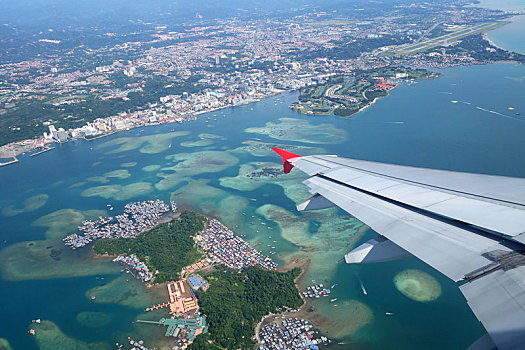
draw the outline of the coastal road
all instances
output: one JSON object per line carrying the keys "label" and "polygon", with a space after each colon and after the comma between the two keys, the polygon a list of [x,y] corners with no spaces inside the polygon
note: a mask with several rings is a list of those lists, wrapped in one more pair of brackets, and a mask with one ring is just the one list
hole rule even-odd
{"label": "coastal road", "polygon": [[325,92],[325,96],[331,98],[341,99],[346,100],[352,102],[357,102],[357,99],[353,97],[344,95],[339,95],[334,92],[343,87],[341,86],[343,85],[336,85],[329,87]]}

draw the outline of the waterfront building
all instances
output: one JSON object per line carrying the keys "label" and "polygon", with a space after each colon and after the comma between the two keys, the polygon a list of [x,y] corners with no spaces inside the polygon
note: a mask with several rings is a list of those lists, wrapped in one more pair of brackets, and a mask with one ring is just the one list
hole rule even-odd
{"label": "waterfront building", "polygon": [[175,314],[184,314],[198,311],[199,306],[197,305],[198,300],[189,286],[184,280],[179,280],[179,281],[168,283],[167,287],[169,296],[169,301],[170,313]]}

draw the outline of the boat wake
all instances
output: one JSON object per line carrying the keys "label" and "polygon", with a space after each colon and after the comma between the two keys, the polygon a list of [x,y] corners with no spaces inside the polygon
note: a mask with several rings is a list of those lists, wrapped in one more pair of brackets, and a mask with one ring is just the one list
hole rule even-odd
{"label": "boat wake", "polygon": [[511,116],[504,114],[491,110],[490,110],[477,106],[476,109],[489,113],[501,116],[506,118],[515,120],[523,122],[525,122],[525,120],[520,118]]}
{"label": "boat wake", "polygon": [[[500,116],[506,118],[523,122],[525,122],[525,119],[505,114],[492,110],[487,109],[479,106],[474,107],[481,111],[489,113]],[[450,102],[455,103],[460,103],[468,105],[472,105],[471,104],[470,102],[462,101],[454,101],[456,100]],[[514,108],[510,107],[509,110],[514,110]]]}

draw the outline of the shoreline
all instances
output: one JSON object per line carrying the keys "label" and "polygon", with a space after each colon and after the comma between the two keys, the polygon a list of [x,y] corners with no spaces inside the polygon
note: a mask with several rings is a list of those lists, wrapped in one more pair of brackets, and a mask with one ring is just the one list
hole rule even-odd
{"label": "shoreline", "polygon": [[[491,38],[490,40],[489,33],[493,31],[493,29],[492,31],[486,32],[482,34],[483,39],[487,41],[490,45],[494,47],[511,53],[514,52],[520,54],[525,54],[525,52],[518,52],[504,47],[499,44],[495,43]],[[525,16],[525,14],[516,14],[514,15],[508,19],[508,21],[505,26],[510,24],[511,25],[517,21],[515,20],[521,17],[521,16]],[[503,28],[504,26],[500,27],[495,29],[496,30],[500,28]]]}
{"label": "shoreline", "polygon": [[[308,269],[310,264],[310,259],[300,263],[296,261],[286,268],[278,271],[281,272],[287,272],[295,268],[299,268],[301,271],[299,275],[294,279],[294,283],[297,290],[303,303],[300,307],[301,311],[293,314],[300,314],[303,307],[307,306],[307,301],[301,293],[299,285],[299,280],[304,276]],[[290,311],[285,311],[278,313],[271,313],[262,317],[262,319],[256,324],[255,329],[255,336],[258,344],[260,343],[260,339],[259,334],[261,328],[268,323],[266,321],[275,319],[276,316],[284,316]],[[303,318],[307,319],[304,315]]]}
{"label": "shoreline", "polygon": [[498,45],[488,37],[488,32],[482,34],[482,38],[486,41],[492,46],[499,49],[503,50],[508,51],[508,50]]}
{"label": "shoreline", "polygon": [[[196,120],[198,116],[203,115],[221,110],[242,106],[246,106],[255,103],[260,102],[266,99],[277,96],[284,93],[290,93],[296,91],[296,89],[292,89],[290,90],[276,90],[269,94],[262,97],[251,99],[250,100],[232,105],[211,108],[205,111],[201,111],[193,113],[194,117],[178,123],[182,123],[189,121]],[[63,143],[80,140],[91,141],[102,138],[122,132],[144,127],[155,126],[167,124],[173,124],[176,122],[158,123],[157,122],[143,125],[138,125],[132,128],[108,132],[91,138],[81,137],[72,138],[64,142],[49,142],[50,144]],[[17,158],[20,154],[32,151],[40,147],[29,150],[22,150],[18,153],[12,156],[13,160],[5,163],[0,163],[0,167],[21,161]],[[43,151],[32,154],[31,156],[36,156],[56,148],[54,145],[52,148],[48,148]],[[21,140],[5,144],[0,146],[1,148],[7,145],[23,142],[25,140]]]}

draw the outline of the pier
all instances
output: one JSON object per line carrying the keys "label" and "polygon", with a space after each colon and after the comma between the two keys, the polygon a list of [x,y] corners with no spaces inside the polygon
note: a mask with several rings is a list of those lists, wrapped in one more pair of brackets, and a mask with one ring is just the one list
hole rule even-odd
{"label": "pier", "polygon": [[44,147],[43,149],[35,153],[29,155],[29,157],[37,156],[38,155],[51,150],[56,148],[54,147]]}
{"label": "pier", "polygon": [[17,163],[19,161],[16,156],[13,156],[13,159],[10,161],[2,163],[0,163],[0,166],[4,166],[9,165],[15,163]]}
{"label": "pier", "polygon": [[[145,309],[146,313],[147,312],[160,309],[162,308],[169,307],[170,305],[170,303],[166,303],[162,304],[159,304]],[[144,322],[146,322],[145,320]]]}

